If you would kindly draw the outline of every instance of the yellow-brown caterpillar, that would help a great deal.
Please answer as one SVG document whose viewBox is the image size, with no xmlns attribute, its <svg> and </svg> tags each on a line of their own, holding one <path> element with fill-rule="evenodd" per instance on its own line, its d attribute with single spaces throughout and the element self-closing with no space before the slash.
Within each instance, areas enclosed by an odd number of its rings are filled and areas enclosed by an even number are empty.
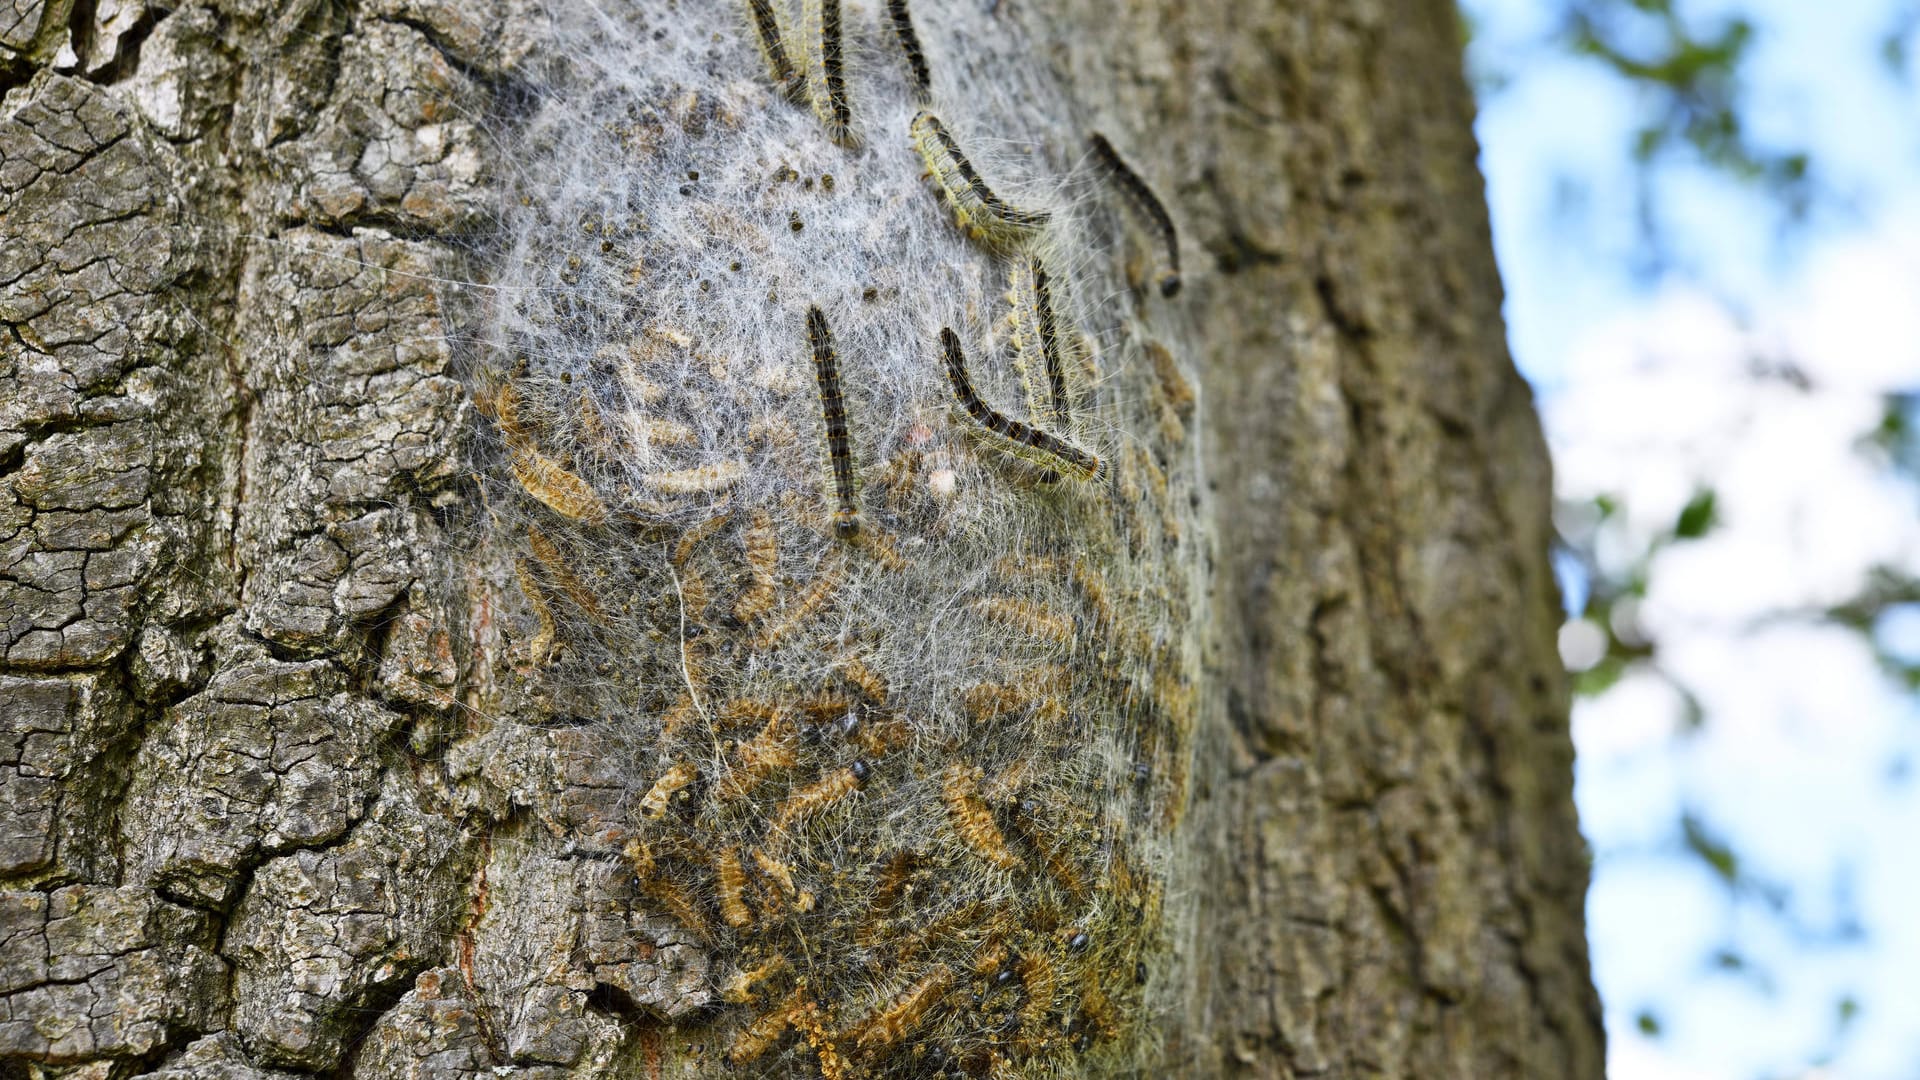
<svg viewBox="0 0 1920 1080">
<path fill-rule="evenodd" d="M 775 955 L 750 968 L 739 971 L 729 978 L 722 991 L 723 1000 L 736 1004 L 749 1003 L 758 999 L 757 987 L 787 970 L 790 966 L 786 956 Z"/>
<path fill-rule="evenodd" d="M 530 662 L 536 667 L 543 666 L 551 656 L 557 633 L 557 626 L 543 594 L 531 565 L 526 559 L 518 559 L 516 563 L 516 572 L 521 589 L 532 607 L 538 624 L 538 629 L 528 645 Z"/>
<path fill-rule="evenodd" d="M 837 504 L 834 516 L 835 533 L 845 540 L 858 536 L 860 525 L 850 438 L 833 339 L 824 315 L 819 307 L 811 306 L 807 318 L 808 335 L 815 367 L 825 426 L 829 463 Z"/>
<path fill-rule="evenodd" d="M 1166 264 L 1157 275 L 1159 289 L 1163 297 L 1170 298 L 1177 294 L 1181 286 L 1179 248 L 1174 224 L 1168 211 L 1148 186 L 1120 156 L 1103 134 L 1094 131 L 1087 140 L 1096 160 L 1137 212 L 1141 214 L 1159 237 L 1166 257 Z"/>
<path fill-rule="evenodd" d="M 988 808 L 976 793 L 982 769 L 954 763 L 948 766 L 943 778 L 942 794 L 956 832 L 974 853 L 996 866 L 1010 870 L 1019 865 Z"/>
<path fill-rule="evenodd" d="M 945 368 L 953 395 L 971 419 L 982 429 L 996 437 L 996 444 L 1008 452 L 1039 466 L 1090 481 L 1103 480 L 1106 465 L 1100 458 L 1048 432 L 1014 420 L 992 409 L 976 393 L 968 376 L 964 352 L 958 336 L 951 328 L 943 327 L 940 336 L 943 348 Z"/>
<path fill-rule="evenodd" d="M 1052 962 L 1043 952 L 1026 953 L 1019 966 L 1019 974 L 1028 997 L 1021 1009 L 1023 1034 L 1027 1040 L 1034 1040 L 1046 1028 L 1046 1021 L 1054 1006 L 1057 992 L 1057 980 Z"/>
<path fill-rule="evenodd" d="M 838 803 L 860 788 L 869 774 L 869 767 L 862 761 L 856 761 L 851 765 L 840 769 L 813 783 L 797 789 L 780 804 L 774 816 L 775 829 L 784 831 L 813 817 Z"/>
<path fill-rule="evenodd" d="M 752 915 L 743 898 L 746 882 L 746 875 L 737 848 L 729 847 L 716 858 L 716 874 L 718 886 L 718 897 L 723 919 L 731 928 L 742 929 L 752 924 Z"/>
<path fill-rule="evenodd" d="M 528 548 L 552 579 L 589 618 L 604 624 L 606 616 L 597 598 L 572 569 L 569 561 L 556 543 L 536 527 L 528 527 Z"/>
<path fill-rule="evenodd" d="M 945 965 L 940 965 L 910 986 L 888 1007 L 865 1022 L 856 1040 L 857 1049 L 864 1051 L 879 1050 L 897 1043 L 918 1024 L 953 981 L 953 971 Z"/>
<path fill-rule="evenodd" d="M 563 517 L 595 524 L 603 522 L 607 516 L 606 507 L 592 487 L 585 480 L 563 468 L 559 463 L 524 445 L 514 455 L 511 466 L 515 478 L 530 495 Z"/>
<path fill-rule="evenodd" d="M 746 793 L 775 771 L 793 766 L 798 760 L 797 751 L 793 743 L 794 728 L 791 720 L 783 715 L 775 715 L 754 739 L 736 745 L 734 752 L 735 761 L 728 775 L 716 792 L 716 799 L 727 801 Z"/>
<path fill-rule="evenodd" d="M 989 597 L 975 601 L 972 606 L 985 617 L 1033 638 L 1041 639 L 1062 647 L 1070 647 L 1077 633 L 1073 617 L 1054 612 L 1034 601 L 1015 597 Z"/>
<path fill-rule="evenodd" d="M 830 140 L 844 146 L 853 146 L 855 141 L 851 126 L 851 110 L 845 79 L 841 0 L 805 0 L 807 77 L 815 111 L 825 125 Z"/>
<path fill-rule="evenodd" d="M 802 1006 L 803 989 L 796 989 L 784 1001 L 750 1023 L 737 1034 L 727 1052 L 728 1060 L 735 1065 L 743 1065 L 756 1060 L 777 1044 Z"/>
<path fill-rule="evenodd" d="M 830 601 L 840 584 L 837 573 L 828 571 L 823 573 L 786 608 L 780 621 L 768 627 L 752 641 L 753 648 L 765 650 L 778 643 Z"/>
<path fill-rule="evenodd" d="M 910 129 L 913 144 L 955 212 L 958 224 L 971 234 L 994 243 L 1004 243 L 1043 228 L 1051 217 L 1047 212 L 1020 209 L 1007 204 L 987 185 L 962 151 L 957 142 L 933 113 L 923 110 L 913 119 Z"/>
<path fill-rule="evenodd" d="M 651 490 L 671 495 L 706 494 L 730 488 L 746 475 L 747 467 L 745 461 L 731 460 L 692 468 L 648 474 L 642 477 L 643 484 Z"/>
<path fill-rule="evenodd" d="M 909 79 L 916 101 L 927 102 L 931 95 L 931 80 L 929 68 L 911 18 L 907 0 L 887 0 L 887 11 L 898 41 L 907 61 L 909 69 Z"/>
<path fill-rule="evenodd" d="M 764 616 L 774 602 L 779 549 L 771 518 L 763 512 L 757 512 L 743 537 L 750 582 L 737 599 L 733 609 L 734 616 L 744 623 L 752 623 Z"/>
<path fill-rule="evenodd" d="M 640 809 L 643 816 L 650 819 L 660 819 L 666 812 L 669 801 L 695 781 L 699 775 L 698 767 L 689 762 L 681 762 L 668 769 L 652 786 L 641 800 Z"/>
</svg>

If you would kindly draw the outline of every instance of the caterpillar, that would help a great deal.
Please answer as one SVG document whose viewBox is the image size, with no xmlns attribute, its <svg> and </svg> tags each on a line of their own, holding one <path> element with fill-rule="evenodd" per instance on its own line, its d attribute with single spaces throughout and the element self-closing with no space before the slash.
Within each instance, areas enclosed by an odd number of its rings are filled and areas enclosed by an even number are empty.
<svg viewBox="0 0 1920 1080">
<path fill-rule="evenodd" d="M 916 101 L 924 102 L 929 100 L 931 95 L 931 78 L 929 68 L 912 21 L 907 0 L 887 0 L 887 10 L 897 38 L 908 63 L 910 81 Z"/>
<path fill-rule="evenodd" d="M 1071 647 L 1076 637 L 1076 622 L 1072 617 L 1054 612 L 1034 601 L 1015 597 L 989 597 L 974 601 L 973 608 L 985 617 L 1031 637 L 1048 641 L 1062 647 Z"/>
<path fill-rule="evenodd" d="M 1046 1028 L 1046 1021 L 1055 1004 L 1057 991 L 1056 975 L 1051 960 L 1043 952 L 1032 952 L 1024 955 L 1019 966 L 1019 974 L 1028 997 L 1021 1009 L 1023 1041 L 1033 1041 L 1037 1037 L 1043 1046 L 1046 1037 L 1040 1034 Z"/>
<path fill-rule="evenodd" d="M 845 540 L 858 536 L 860 526 L 849 432 L 833 340 L 824 315 L 819 307 L 813 306 L 808 311 L 807 324 L 825 425 L 829 462 L 837 503 L 834 519 L 835 533 Z"/>
<path fill-rule="evenodd" d="M 851 127 L 851 109 L 846 86 L 840 0 L 805 0 L 807 77 L 815 111 L 826 127 L 829 138 L 837 144 L 850 147 L 856 143 Z"/>
<path fill-rule="evenodd" d="M 838 770 L 817 781 L 796 790 L 783 801 L 776 812 L 774 823 L 776 829 L 784 831 L 794 825 L 802 823 L 838 803 L 860 788 L 871 771 L 864 761 L 855 761 L 852 765 Z"/>
<path fill-rule="evenodd" d="M 744 477 L 747 471 L 746 463 L 739 460 L 730 460 L 708 465 L 679 470 L 647 474 L 641 480 L 649 489 L 666 494 L 683 495 L 711 493 L 732 487 Z"/>
<path fill-rule="evenodd" d="M 764 650 L 770 648 L 785 638 L 832 599 L 840 585 L 838 571 L 829 570 L 824 572 L 783 611 L 783 618 L 760 633 L 751 643 L 755 649 Z"/>
<path fill-rule="evenodd" d="M 1010 850 L 990 811 L 976 793 L 982 770 L 955 763 L 948 767 L 943 778 L 942 793 L 955 829 L 968 848 L 993 865 L 1010 871 L 1020 864 Z"/>
<path fill-rule="evenodd" d="M 723 919 L 731 928 L 742 929 L 752 925 L 752 916 L 743 899 L 746 877 L 737 848 L 728 848 L 717 857 L 716 870 L 719 893 L 718 897 Z"/>
<path fill-rule="evenodd" d="M 756 512 L 750 525 L 744 532 L 743 541 L 750 582 L 737 599 L 733 609 L 734 617 L 743 623 L 757 622 L 774 605 L 779 551 L 777 538 L 770 518 L 765 512 Z"/>
<path fill-rule="evenodd" d="M 940 965 L 912 985 L 890 1006 L 865 1022 L 856 1040 L 856 1047 L 862 1051 L 882 1049 L 900 1041 L 922 1018 L 952 983 L 954 973 L 946 965 Z"/>
<path fill-rule="evenodd" d="M 806 85 L 804 74 L 798 71 L 787 54 L 777 16 L 770 0 L 747 0 L 750 15 L 762 53 L 774 81 L 781 85 L 783 94 L 791 101 L 798 102 L 804 97 Z"/>
<path fill-rule="evenodd" d="M 799 759 L 793 743 L 794 728 L 790 718 L 777 714 L 754 739 L 734 746 L 735 763 L 716 793 L 716 799 L 727 802 L 749 791 L 773 772 L 793 766 Z"/>
<path fill-rule="evenodd" d="M 594 490 L 585 480 L 563 468 L 559 463 L 528 447 L 522 447 L 515 453 L 511 468 L 516 479 L 530 495 L 563 517 L 593 524 L 604 522 L 608 516 L 606 507 Z"/>
<path fill-rule="evenodd" d="M 750 1023 L 735 1037 L 727 1053 L 728 1060 L 735 1065 L 744 1065 L 756 1060 L 778 1043 L 794 1017 L 801 1009 L 804 989 L 795 989 L 787 999 Z"/>
<path fill-rule="evenodd" d="M 940 334 L 947 376 L 955 398 L 977 425 L 996 437 L 1001 448 L 1038 466 L 1092 481 L 1100 481 L 1105 477 L 1106 465 L 1100 458 L 1048 432 L 1014 420 L 992 409 L 976 393 L 968 376 L 964 351 L 958 336 L 950 327 L 943 327 Z"/>
<path fill-rule="evenodd" d="M 528 647 L 530 662 L 536 667 L 544 666 L 551 657 L 558 630 L 556 622 L 542 592 L 530 562 L 523 558 L 516 561 L 516 572 L 522 592 L 527 598 L 536 617 L 538 628 Z"/>
<path fill-rule="evenodd" d="M 698 767 L 685 761 L 671 767 L 656 781 L 641 800 L 640 809 L 643 816 L 650 819 L 658 819 L 664 816 L 670 801 L 699 777 Z"/>
<path fill-rule="evenodd" d="M 1097 162 L 1113 181 L 1131 205 L 1145 218 L 1161 240 L 1167 262 L 1157 275 L 1158 287 L 1163 297 L 1172 298 L 1181 288 L 1179 252 L 1176 229 L 1168 211 L 1148 186 L 1120 156 L 1105 136 L 1098 132 L 1092 132 L 1087 140 Z"/>
<path fill-rule="evenodd" d="M 736 1004 L 751 1003 L 759 998 L 754 988 L 787 970 L 790 966 L 786 956 L 776 954 L 753 967 L 736 972 L 725 984 L 722 994 L 724 1000 Z"/>
<path fill-rule="evenodd" d="M 1067 431 L 1071 418 L 1062 342 L 1058 333 L 1052 295 L 1052 283 L 1044 262 L 1038 254 L 1029 253 L 1016 265 L 1013 275 L 1013 318 L 1016 359 L 1028 397 L 1030 418 Z"/>
<path fill-rule="evenodd" d="M 910 124 L 911 141 L 955 212 L 957 223 L 971 235 L 995 243 L 1006 242 L 1045 227 L 1051 216 L 1046 212 L 1014 208 L 1000 199 L 984 181 L 939 119 L 929 111 L 920 111 Z"/>
<path fill-rule="evenodd" d="M 530 526 L 528 530 L 529 550 L 559 586 L 589 618 L 598 623 L 605 624 L 606 616 L 595 595 L 571 568 L 570 562 L 557 544 L 538 528 Z"/>
</svg>

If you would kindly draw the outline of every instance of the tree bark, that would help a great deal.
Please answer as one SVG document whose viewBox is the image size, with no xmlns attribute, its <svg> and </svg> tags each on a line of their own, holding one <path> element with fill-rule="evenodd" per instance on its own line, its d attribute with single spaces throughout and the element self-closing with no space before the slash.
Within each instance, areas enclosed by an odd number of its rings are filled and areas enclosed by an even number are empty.
<svg viewBox="0 0 1920 1080">
<path fill-rule="evenodd" d="M 1086 330 L 1072 435 L 1103 458 L 1095 484 L 995 455 L 951 406 L 933 330 L 954 324 L 995 407 L 1019 399 L 992 346 L 1011 254 L 956 230 L 905 144 L 912 104 L 881 5 L 847 8 L 856 149 L 840 148 L 767 78 L 744 7 L 708 0 L 548 14 L 523 2 L 19 2 L 0 16 L 0 476 L 0 630 L 0 1076 L 152 1077 L 838 1075 L 1601 1076 L 1604 1043 L 1583 940 L 1586 860 L 1572 808 L 1567 688 L 1556 656 L 1547 459 L 1527 389 L 1507 360 L 1454 7 L 1442 0 L 1274 5 L 1004 1 L 914 9 L 943 113 L 1009 199 L 1053 208 L 1063 349 Z M 859 490 L 860 535 L 837 536 L 803 310 L 816 303 L 834 324 Z M 1160 295 L 1155 238 L 1083 164 L 1089 129 L 1117 144 L 1178 222 L 1185 290 Z"/>
</svg>

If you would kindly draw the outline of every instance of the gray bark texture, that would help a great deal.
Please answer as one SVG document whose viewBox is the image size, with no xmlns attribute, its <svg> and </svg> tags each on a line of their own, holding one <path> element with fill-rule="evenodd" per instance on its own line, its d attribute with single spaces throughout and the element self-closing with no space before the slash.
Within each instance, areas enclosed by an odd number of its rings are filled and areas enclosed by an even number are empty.
<svg viewBox="0 0 1920 1080">
<path fill-rule="evenodd" d="M 798 70 L 790 102 L 755 46 L 748 3 L 636 0 L 556 13 L 527 0 L 0 0 L 0 1077 L 1304 1076 L 1599 1078 L 1604 1047 L 1583 935 L 1586 858 L 1572 807 L 1567 687 L 1555 652 L 1548 460 L 1528 391 L 1507 357 L 1455 9 L 1445 0 L 955 2 L 914 7 L 938 110 L 1008 202 L 1052 207 L 1047 245 L 959 229 L 907 139 L 916 106 L 883 3 L 844 9 L 854 139 L 833 136 L 815 3 L 773 6 Z M 1056 455 L 996 453 L 949 395 L 935 330 L 958 327 L 983 397 L 1100 455 L 1092 482 Z M 804 310 L 817 302 L 837 335 L 861 519 L 857 537 L 836 510 Z M 1185 289 L 1162 295 L 1158 235 L 1087 162 L 1090 130 L 1107 134 L 1177 222 Z M 1031 301 L 1041 257 L 1053 271 L 1058 319 L 1002 325 L 1002 287 Z M 1058 334 L 1076 397 L 1049 407 L 1039 359 Z"/>
</svg>

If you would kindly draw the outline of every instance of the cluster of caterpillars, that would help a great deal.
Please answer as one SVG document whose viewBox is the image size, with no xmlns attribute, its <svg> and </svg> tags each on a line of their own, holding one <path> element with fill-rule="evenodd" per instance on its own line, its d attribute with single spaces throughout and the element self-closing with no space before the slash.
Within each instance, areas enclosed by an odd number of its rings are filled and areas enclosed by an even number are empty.
<svg viewBox="0 0 1920 1080">
<path fill-rule="evenodd" d="M 820 496 L 763 487 L 743 455 L 713 462 L 692 406 L 673 418 L 603 409 L 585 384 L 520 401 L 512 378 L 484 396 L 519 488 L 537 505 L 517 574 L 537 620 L 530 666 L 601 676 L 633 717 L 644 774 L 627 791 L 609 850 L 623 854 L 645 909 L 709 949 L 723 1001 L 707 1071 L 761 1075 L 1013 1077 L 1068 1072 L 1073 1054 L 1117 1050 L 1142 1020 L 1148 927 L 1159 924 L 1160 884 L 1131 841 L 1175 757 L 1161 750 L 1192 706 L 1166 613 L 1181 601 L 1102 577 L 1119 559 L 1107 532 L 1072 553 L 1036 528 L 977 560 L 981 575 L 940 624 L 979 659 L 966 673 L 934 671 L 907 651 L 932 622 L 862 602 L 862 592 L 952 597 L 952 570 L 924 557 L 943 526 L 936 505 L 939 439 L 917 423 L 877 473 L 862 474 L 855 417 L 867 398 L 855 350 L 841 356 L 826 311 L 809 304 L 790 336 L 810 357 L 821 420 L 826 469 Z M 1143 488 L 1167 507 L 1166 475 L 1137 447 L 1102 457 L 1075 441 L 1088 360 L 1050 234 L 1068 217 L 1002 199 L 933 112 L 933 69 L 904 0 L 884 5 L 921 106 L 908 134 L 964 234 L 1004 264 L 1014 361 L 1027 400 L 1023 418 L 993 408 L 979 392 L 960 333 L 946 326 L 929 345 L 968 431 L 1048 476 L 1108 485 L 1128 522 Z M 857 142 L 840 0 L 807 0 L 794 20 L 782 0 L 746 0 L 746 14 L 777 86 L 794 103 L 809 101 L 835 143 Z M 620 425 L 699 463 L 640 472 L 617 494 L 594 464 L 621 458 Z M 684 330 L 645 326 L 629 351 L 694 357 L 726 394 L 729 386 Z M 1171 218 L 1124 163 L 1107 169 L 1130 204 L 1164 220 L 1171 281 L 1179 280 Z M 1085 751 L 1092 735 L 1122 730 L 1107 758 Z M 580 693 L 576 716 L 607 714 L 596 690 Z M 571 445 L 551 432 L 567 423 L 583 435 Z M 606 551 L 648 552 L 625 565 Z M 1095 500 L 1035 500 L 1085 509 Z"/>
<path fill-rule="evenodd" d="M 1020 422 L 991 407 L 978 395 L 968 374 L 965 349 L 951 328 L 941 329 L 940 360 L 957 403 L 977 434 L 999 449 L 1038 467 L 1042 480 L 1065 475 L 1096 482 L 1106 477 L 1105 462 L 1064 435 L 1072 426 L 1067 355 L 1077 349 L 1078 333 L 1063 323 L 1047 263 L 1049 211 L 1012 206 L 994 191 L 938 116 L 924 108 L 910 122 L 909 139 L 963 232 L 994 250 L 1013 257 L 1010 321 L 1029 408 L 1029 421 Z M 794 60 L 774 0 L 747 0 L 750 21 L 771 75 L 791 100 L 809 99 L 833 142 L 848 146 L 857 145 L 845 72 L 846 48 L 840 0 L 804 0 L 799 63 Z M 1153 191 L 1121 157 L 1105 136 L 1095 131 L 1088 138 L 1095 161 L 1159 238 L 1165 261 L 1155 276 L 1163 297 L 1174 297 L 1180 288 L 1178 241 L 1172 218 Z M 843 405 L 824 319 L 816 308 L 809 312 L 808 330 L 819 372 L 835 491 L 847 537 L 857 531 L 857 509 L 850 494 L 851 468 Z M 906 0 L 887 0 L 887 14 L 908 69 L 909 84 L 917 101 L 932 101 L 932 72 Z"/>
</svg>

